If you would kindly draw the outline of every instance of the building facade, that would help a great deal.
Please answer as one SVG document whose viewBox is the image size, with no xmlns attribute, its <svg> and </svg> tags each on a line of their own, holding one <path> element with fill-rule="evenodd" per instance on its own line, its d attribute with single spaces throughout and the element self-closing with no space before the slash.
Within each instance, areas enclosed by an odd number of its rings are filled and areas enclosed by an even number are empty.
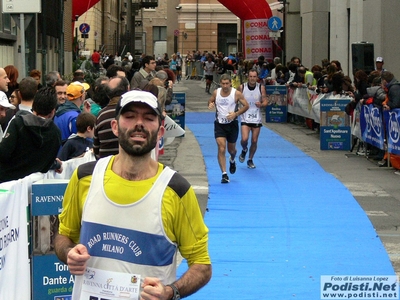
<svg viewBox="0 0 400 300">
<path fill-rule="evenodd" d="M 197 50 L 204 51 L 202 50 L 222 52 L 226 55 L 230 53 L 235 53 L 241 51 L 240 32 L 241 21 L 234 15 L 216 0 L 206 1 L 208 0 L 183 0 L 178 4 L 179 9 L 176 11 L 178 23 L 176 29 L 178 29 L 179 34 L 176 48 L 185 55 L 188 51 Z"/>
<path fill-rule="evenodd" d="M 384 58 L 384 67 L 394 73 L 396 77 L 400 79 L 400 60 L 398 56 L 399 42 L 397 38 L 396 29 L 400 28 L 400 18 L 396 15 L 400 8 L 400 1 L 392 0 L 378 1 L 372 0 L 290 0 L 285 11 L 286 23 L 285 27 L 286 61 L 293 56 L 301 57 L 303 65 L 310 67 L 316 64 L 321 64 L 321 59 L 340 60 L 344 74 L 352 76 L 354 69 L 353 64 L 360 58 L 352 49 L 353 44 L 362 44 L 366 42 L 373 45 L 373 53 L 366 53 L 360 52 L 366 59 L 366 64 L 370 65 L 375 63 L 375 58 L 379 56 Z"/>
<path fill-rule="evenodd" d="M 322 59 L 339 60 L 345 73 L 351 75 L 353 71 L 353 63 L 352 44 L 365 41 L 374 45 L 374 57 L 381 56 L 385 58 L 385 66 L 400 77 L 400 62 L 397 58 L 397 39 L 393 37 L 392 28 L 399 28 L 400 22 L 395 13 L 400 7 L 400 2 L 395 0 L 378 1 L 370 0 L 296 0 L 286 1 L 284 9 L 282 2 L 268 0 L 269 4 L 274 15 L 281 17 L 284 21 L 283 32 L 277 42 L 283 49 L 282 53 L 277 53 L 285 62 L 294 56 L 300 57 L 304 65 L 310 68 L 315 64 L 321 64 Z M 107 45 L 118 44 L 116 48 L 131 52 L 151 54 L 156 57 L 161 56 L 165 53 L 171 54 L 179 51 L 185 55 L 188 51 L 197 50 L 220 51 L 227 54 L 241 51 L 241 21 L 216 0 L 159 0 L 156 8 L 135 10 L 135 50 L 133 51 L 124 44 L 113 40 L 113 35 L 109 33 L 109 29 L 99 29 L 103 34 L 96 45 Z M 120 33 L 126 32 L 127 25 L 125 18 L 120 18 Z M 103 4 L 113 0 L 105 0 L 93 7 L 101 12 Z M 117 18 L 111 14 L 108 18 L 118 23 Z M 122 14 L 126 15 L 126 11 L 122 5 Z M 92 40 L 90 50 L 95 46 Z M 118 6 L 114 2 L 113 7 Z"/>
<path fill-rule="evenodd" d="M 78 28 L 84 22 L 91 25 L 91 30 L 97 30 L 97 41 L 92 34 L 87 37 L 84 48 L 80 37 L 80 49 L 87 50 L 99 49 L 109 53 L 119 52 L 123 54 L 129 51 L 137 56 L 144 53 L 158 57 L 166 53 L 171 54 L 177 52 L 185 53 L 194 50 L 221 51 L 225 53 L 234 53 L 238 51 L 238 36 L 240 32 L 240 20 L 216 0 L 188 0 L 184 1 L 174 0 L 169 1 L 159 0 L 156 7 L 144 8 L 140 6 L 140 2 L 132 2 L 132 17 L 129 21 L 129 8 L 126 1 L 105 0 L 98 3 L 76 22 L 75 27 Z M 134 23 L 134 30 L 129 31 L 129 23 Z M 135 35 L 135 44 L 131 43 Z"/>
<path fill-rule="evenodd" d="M 0 22 L 0 66 L 15 65 L 19 71 L 19 80 L 28 75 L 30 70 L 35 69 L 40 69 L 44 75 L 50 71 L 57 70 L 63 73 L 70 71 L 72 72 L 72 27 L 71 18 L 72 10 L 72 0 L 43 0 L 39 3 L 41 4 L 40 13 L 28 13 L 22 14 L 3 11 L 3 6 L 1 7 Z M 25 28 L 24 32 L 25 38 L 22 43 L 20 25 L 22 15 L 24 20 Z"/>
</svg>

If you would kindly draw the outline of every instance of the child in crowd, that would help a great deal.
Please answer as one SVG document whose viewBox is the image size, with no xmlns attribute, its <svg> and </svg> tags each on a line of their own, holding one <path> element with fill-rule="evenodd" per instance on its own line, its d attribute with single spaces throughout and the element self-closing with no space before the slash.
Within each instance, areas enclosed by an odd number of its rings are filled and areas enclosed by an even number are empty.
<svg viewBox="0 0 400 300">
<path fill-rule="evenodd" d="M 77 134 L 72 134 L 65 143 L 62 147 L 59 152 L 58 157 L 61 161 L 64 161 L 81 156 L 86 152 L 93 148 L 93 144 L 94 128 L 96 122 L 96 118 L 92 113 L 83 112 L 78 115 L 76 123 L 77 129 Z"/>
</svg>

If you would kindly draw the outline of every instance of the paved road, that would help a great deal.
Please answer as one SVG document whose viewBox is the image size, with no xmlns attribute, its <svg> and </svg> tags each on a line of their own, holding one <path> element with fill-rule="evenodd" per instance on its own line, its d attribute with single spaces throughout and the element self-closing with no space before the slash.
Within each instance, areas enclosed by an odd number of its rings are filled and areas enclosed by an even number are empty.
<svg viewBox="0 0 400 300">
<path fill-rule="evenodd" d="M 332 174 L 348 188 L 368 216 L 382 241 L 389 255 L 397 275 L 400 275 L 400 194 L 399 190 L 400 176 L 395 174 L 393 169 L 379 168 L 375 162 L 346 151 L 320 151 L 319 134 L 305 127 L 288 123 L 264 123 L 264 126 L 274 131 L 312 157 L 328 172 Z M 172 144 L 165 147 L 165 155 L 160 157 L 160 161 L 172 167 L 188 179 L 196 190 L 203 213 L 206 209 L 208 198 L 208 184 L 204 162 L 199 146 L 190 129 L 186 127 L 187 131 L 184 138 L 176 138 Z M 186 112 L 192 112 L 208 111 L 207 104 L 209 97 L 205 92 L 205 82 L 198 80 L 184 80 L 174 87 L 175 92 L 186 92 Z"/>
</svg>

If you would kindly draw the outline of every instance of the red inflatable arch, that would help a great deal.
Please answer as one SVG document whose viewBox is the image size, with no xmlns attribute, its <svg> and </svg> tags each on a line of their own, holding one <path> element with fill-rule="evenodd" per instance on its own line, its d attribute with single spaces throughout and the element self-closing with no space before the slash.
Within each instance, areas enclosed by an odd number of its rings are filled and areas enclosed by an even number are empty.
<svg viewBox="0 0 400 300">
<path fill-rule="evenodd" d="M 73 0 L 72 13 L 72 17 L 74 22 L 75 20 L 75 16 L 81 16 L 93 6 L 99 2 L 101 0 Z"/>
<path fill-rule="evenodd" d="M 240 0 L 242 1 L 236 0 L 217 0 L 222 4 L 234 14 L 242 20 L 258 19 L 269 18 L 273 15 L 269 5 L 266 0 Z"/>
</svg>

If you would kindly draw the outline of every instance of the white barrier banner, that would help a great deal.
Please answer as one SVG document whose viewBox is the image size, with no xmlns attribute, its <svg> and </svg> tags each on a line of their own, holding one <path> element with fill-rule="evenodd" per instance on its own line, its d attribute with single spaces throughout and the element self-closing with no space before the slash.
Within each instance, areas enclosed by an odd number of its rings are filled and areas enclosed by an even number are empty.
<svg viewBox="0 0 400 300">
<path fill-rule="evenodd" d="M 164 138 L 176 137 L 181 136 L 185 133 L 185 130 L 178 124 L 172 119 L 168 116 L 166 116 L 164 122 L 164 126 L 166 130 L 164 134 Z"/>
<path fill-rule="evenodd" d="M 362 140 L 362 135 L 360 121 L 360 112 L 361 114 L 360 104 L 358 104 L 355 109 L 352 118 L 352 122 L 351 129 L 352 135 L 353 135 L 359 139 Z"/>
<path fill-rule="evenodd" d="M 348 96 L 339 95 L 335 95 L 335 97 L 332 93 L 324 94 L 317 94 L 314 90 L 300 87 L 301 88 L 288 88 L 287 96 L 288 98 L 288 112 L 297 115 L 307 118 L 313 119 L 316 123 L 320 123 L 320 101 L 325 98 L 330 99 L 335 98 L 340 99 L 344 99 Z"/>
<path fill-rule="evenodd" d="M 28 251 L 27 220 L 28 191 L 27 181 L 13 181 L 0 184 L 0 283 L 0 299 L 30 299 L 30 271 Z"/>
<path fill-rule="evenodd" d="M 84 156 L 76 158 L 73 158 L 69 160 L 63 162 L 62 165 L 63 170 L 62 173 L 57 173 L 51 170 L 46 173 L 44 177 L 46 179 L 67 179 L 69 180 L 72 175 L 74 171 L 79 165 L 92 161 L 96 160 L 95 156 L 92 150 L 85 152 Z"/>
<path fill-rule="evenodd" d="M 293 93 L 290 93 L 293 97 L 292 101 L 288 102 L 288 112 L 292 113 L 293 114 L 305 117 L 310 118 L 310 111 L 311 105 L 309 99 L 308 89 L 306 88 L 296 88 Z"/>
</svg>

